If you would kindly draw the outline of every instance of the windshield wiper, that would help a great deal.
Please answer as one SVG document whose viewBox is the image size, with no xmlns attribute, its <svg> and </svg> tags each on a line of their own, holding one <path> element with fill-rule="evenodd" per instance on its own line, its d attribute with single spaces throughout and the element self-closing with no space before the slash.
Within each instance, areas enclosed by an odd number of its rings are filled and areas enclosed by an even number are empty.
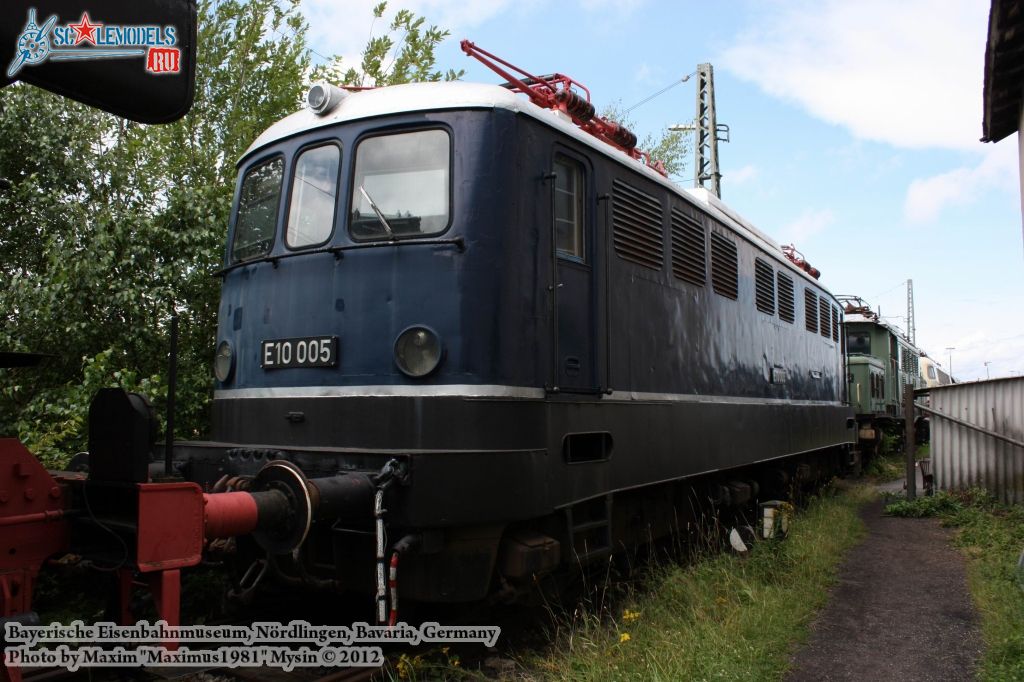
<svg viewBox="0 0 1024 682">
<path fill-rule="evenodd" d="M 394 239 L 395 235 L 391 227 L 387 221 L 384 215 L 378 206 L 367 192 L 361 184 L 359 190 L 364 198 L 368 201 L 371 207 L 390 238 Z"/>
</svg>

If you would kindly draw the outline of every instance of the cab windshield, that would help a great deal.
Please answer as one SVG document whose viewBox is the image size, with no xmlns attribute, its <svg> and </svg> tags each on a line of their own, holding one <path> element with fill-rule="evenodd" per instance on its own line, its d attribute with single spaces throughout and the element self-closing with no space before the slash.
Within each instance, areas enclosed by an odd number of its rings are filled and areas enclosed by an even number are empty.
<svg viewBox="0 0 1024 682">
<path fill-rule="evenodd" d="M 850 354 L 862 354 L 871 355 L 871 344 L 870 333 L 864 332 L 854 332 L 850 331 L 847 336 L 847 349 Z"/>
<path fill-rule="evenodd" d="M 412 238 L 440 233 L 448 227 L 450 215 L 450 143 L 447 131 L 435 129 L 376 136 L 362 140 L 355 149 L 355 169 L 350 202 L 350 234 L 357 240 Z"/>
</svg>

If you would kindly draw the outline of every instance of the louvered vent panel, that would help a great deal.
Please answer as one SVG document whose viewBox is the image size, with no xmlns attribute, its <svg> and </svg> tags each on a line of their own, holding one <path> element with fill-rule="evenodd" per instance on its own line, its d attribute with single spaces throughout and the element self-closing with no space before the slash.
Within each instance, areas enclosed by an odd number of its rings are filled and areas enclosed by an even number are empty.
<svg viewBox="0 0 1024 682">
<path fill-rule="evenodd" d="M 773 269 L 768 263 L 758 258 L 755 261 L 755 283 L 756 305 L 757 309 L 770 315 L 774 315 L 775 311 L 775 274 Z"/>
<path fill-rule="evenodd" d="M 733 241 L 722 235 L 711 232 L 711 276 L 713 288 L 716 293 L 734 299 L 738 299 L 738 254 L 736 245 Z"/>
<path fill-rule="evenodd" d="M 832 312 L 832 340 L 838 342 L 839 338 L 839 311 L 837 307 L 833 307 Z"/>
<path fill-rule="evenodd" d="M 810 290 L 804 290 L 805 304 L 805 325 L 807 330 L 816 333 L 818 330 L 818 303 L 816 294 Z"/>
<path fill-rule="evenodd" d="M 704 227 L 701 223 L 677 209 L 671 209 L 672 269 L 675 277 L 699 286 L 704 286 L 706 279 L 706 239 Z"/>
<path fill-rule="evenodd" d="M 827 338 L 831 336 L 830 317 L 831 307 L 825 298 L 823 297 L 819 301 L 820 317 L 820 334 Z"/>
<path fill-rule="evenodd" d="M 661 205 L 656 199 L 616 179 L 613 184 L 613 212 L 614 246 L 617 253 L 624 259 L 652 269 L 661 269 L 663 261 L 663 237 Z"/>
<path fill-rule="evenodd" d="M 789 323 L 793 323 L 795 319 L 795 305 L 794 284 L 792 279 L 780 272 L 777 277 L 778 283 L 778 312 L 780 319 Z"/>
</svg>

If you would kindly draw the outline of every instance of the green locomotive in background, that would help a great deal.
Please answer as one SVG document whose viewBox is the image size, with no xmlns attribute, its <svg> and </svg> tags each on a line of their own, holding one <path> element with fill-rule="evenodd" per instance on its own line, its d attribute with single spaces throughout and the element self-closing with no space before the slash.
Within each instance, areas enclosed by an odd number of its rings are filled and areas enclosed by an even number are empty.
<svg viewBox="0 0 1024 682">
<path fill-rule="evenodd" d="M 909 384 L 916 389 L 926 386 L 922 376 L 920 359 L 924 353 L 911 343 L 903 331 L 885 321 L 859 297 L 838 296 L 845 307 L 845 321 L 848 391 L 849 401 L 854 408 L 858 425 L 858 441 L 863 456 L 867 459 L 877 452 L 884 434 L 894 435 L 901 443 L 904 435 L 904 387 Z M 927 434 L 926 424 L 921 420 L 919 437 Z"/>
</svg>

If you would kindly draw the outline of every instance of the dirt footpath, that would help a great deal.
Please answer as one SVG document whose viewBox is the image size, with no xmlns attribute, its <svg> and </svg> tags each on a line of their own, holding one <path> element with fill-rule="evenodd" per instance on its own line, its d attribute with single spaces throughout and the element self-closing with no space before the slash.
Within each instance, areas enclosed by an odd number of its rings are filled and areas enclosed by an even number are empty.
<svg viewBox="0 0 1024 682">
<path fill-rule="evenodd" d="M 794 655 L 792 672 L 785 678 L 791 682 L 826 680 L 974 680 L 973 672 L 982 647 L 977 618 L 967 589 L 964 559 L 949 543 L 951 532 L 932 519 L 889 518 L 882 515 L 883 503 L 877 500 L 860 512 L 869 532 L 863 543 L 853 549 L 842 567 L 830 601 L 814 622 L 808 643 Z"/>
</svg>

